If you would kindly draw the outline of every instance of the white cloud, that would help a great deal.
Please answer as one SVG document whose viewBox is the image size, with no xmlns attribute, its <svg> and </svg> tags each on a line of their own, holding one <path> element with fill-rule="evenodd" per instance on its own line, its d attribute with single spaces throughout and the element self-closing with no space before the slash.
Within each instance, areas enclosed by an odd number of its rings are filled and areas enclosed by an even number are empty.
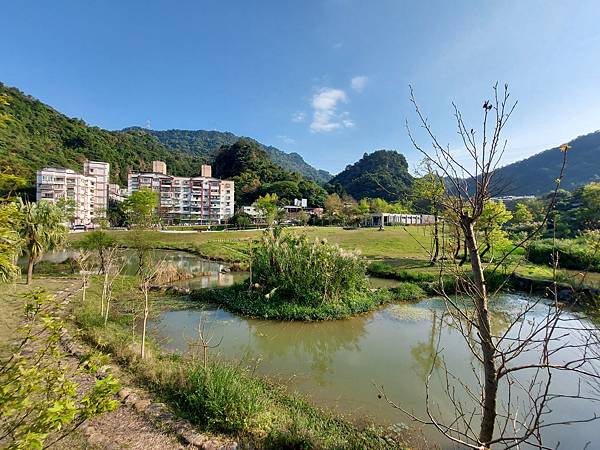
<svg viewBox="0 0 600 450">
<path fill-rule="evenodd" d="M 304 122 L 304 121 L 306 117 L 306 113 L 302 111 L 296 111 L 292 116 L 292 122 L 299 123 Z"/>
<path fill-rule="evenodd" d="M 310 125 L 310 129 L 312 133 L 325 132 L 329 132 L 341 128 L 349 128 L 354 126 L 354 122 L 349 117 L 347 112 L 338 113 L 338 105 L 341 103 L 347 103 L 348 99 L 347 95 L 343 90 L 330 88 L 321 88 L 313 97 L 312 101 L 313 113 L 312 121 Z"/>
<path fill-rule="evenodd" d="M 351 85 L 354 90 L 360 93 L 364 90 L 365 87 L 368 82 L 368 77 L 363 75 L 359 76 L 356 76 L 351 79 Z"/>
<path fill-rule="evenodd" d="M 294 144 L 296 141 L 292 138 L 286 135 L 278 135 L 277 137 L 286 144 Z"/>
</svg>

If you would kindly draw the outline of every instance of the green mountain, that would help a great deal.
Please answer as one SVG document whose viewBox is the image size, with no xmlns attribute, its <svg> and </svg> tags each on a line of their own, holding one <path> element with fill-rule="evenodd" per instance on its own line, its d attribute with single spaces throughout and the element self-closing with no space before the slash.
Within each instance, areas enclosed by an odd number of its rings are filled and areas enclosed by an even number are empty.
<svg viewBox="0 0 600 450">
<path fill-rule="evenodd" d="M 234 180 L 236 184 L 236 203 L 249 206 L 258 196 L 266 194 L 277 194 L 281 204 L 288 205 L 292 203 L 295 198 L 307 198 L 309 206 L 323 206 L 327 195 L 326 191 L 314 181 L 306 179 L 298 172 L 289 172 L 273 162 L 271 156 L 254 140 L 242 138 L 230 145 L 223 145 L 214 156 L 213 167 L 215 176 Z"/>
<path fill-rule="evenodd" d="M 123 130 L 126 131 L 134 130 L 147 133 L 155 137 L 165 146 L 170 149 L 181 151 L 204 157 L 209 160 L 213 159 L 221 146 L 226 145 L 231 145 L 238 141 L 241 137 L 229 132 L 198 130 L 148 130 L 136 127 Z M 305 162 L 301 155 L 297 153 L 286 153 L 273 146 L 267 146 L 253 139 L 244 137 L 244 139 L 253 141 L 263 150 L 267 153 L 272 161 L 287 171 L 300 173 L 306 178 L 322 184 L 330 180 L 332 176 L 326 171 L 317 169 Z"/>
<path fill-rule="evenodd" d="M 329 181 L 330 185 L 347 193 L 357 200 L 364 198 L 381 198 L 389 201 L 393 201 L 405 198 L 409 195 L 409 191 L 414 178 L 408 173 L 408 163 L 403 155 L 393 150 L 379 150 L 369 154 L 365 153 L 359 161 L 346 167 L 344 171 L 338 174 Z"/>
<path fill-rule="evenodd" d="M 559 174 L 564 154 L 557 147 L 542 152 L 521 161 L 497 169 L 494 176 L 496 185 L 500 195 L 538 195 L 546 193 L 554 189 L 555 181 Z M 561 188 L 572 191 L 578 187 L 591 182 L 600 181 L 600 130 L 579 137 L 569 142 L 570 148 L 567 154 L 567 161 L 563 179 L 561 183 Z"/>
<path fill-rule="evenodd" d="M 7 104 L 0 104 L 0 114 L 8 115 L 9 119 L 6 125 L 0 128 L 0 170 L 24 176 L 33 184 L 35 180 L 35 174 L 38 169 L 49 166 L 63 167 L 81 171 L 84 159 L 105 161 L 111 163 L 111 180 L 126 186 L 128 170 L 151 170 L 151 161 L 162 160 L 167 163 L 170 173 L 183 176 L 197 174 L 201 164 L 207 162 L 205 157 L 180 150 L 168 149 L 153 136 L 146 133 L 133 130 L 116 132 L 89 126 L 81 119 L 69 118 L 34 98 L 24 94 L 15 88 L 8 87 L 0 83 L 0 95 Z"/>
</svg>

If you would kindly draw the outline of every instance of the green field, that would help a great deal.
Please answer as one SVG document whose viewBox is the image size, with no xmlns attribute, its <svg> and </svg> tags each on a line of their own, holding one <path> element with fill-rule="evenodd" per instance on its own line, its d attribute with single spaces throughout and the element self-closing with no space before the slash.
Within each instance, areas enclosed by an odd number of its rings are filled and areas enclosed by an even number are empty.
<svg viewBox="0 0 600 450">
<path fill-rule="evenodd" d="M 304 233 L 311 237 L 327 240 L 349 250 L 358 250 L 370 260 L 381 260 L 388 264 L 405 269 L 436 272 L 439 268 L 428 266 L 428 250 L 431 244 L 429 227 L 412 226 L 410 227 L 388 227 L 383 231 L 373 228 L 365 228 L 348 230 L 338 227 L 296 227 L 289 230 L 298 233 Z M 200 232 L 192 233 L 172 233 L 156 231 L 142 231 L 140 236 L 154 247 L 160 248 L 189 251 L 204 257 L 229 262 L 245 262 L 251 242 L 259 237 L 263 231 L 259 230 L 245 231 Z M 552 279 L 552 272 L 550 268 L 530 263 L 517 256 L 512 258 L 507 270 L 514 270 L 524 276 L 539 279 Z M 600 273 L 591 272 L 584 275 L 578 271 L 568 270 L 559 270 L 559 279 L 577 285 L 583 280 L 590 286 L 600 287 Z M 133 246 L 134 242 L 132 231 L 108 231 L 122 245 Z M 70 234 L 70 241 L 74 243 L 83 238 L 84 234 Z"/>
<path fill-rule="evenodd" d="M 398 227 L 389 227 L 382 231 L 372 228 L 345 230 L 339 227 L 295 227 L 290 231 L 304 233 L 311 237 L 326 239 L 332 243 L 336 243 L 347 249 L 360 250 L 364 256 L 370 259 L 382 259 L 411 264 L 415 262 L 421 266 L 428 258 L 425 248 L 430 246 L 429 227 L 414 227 L 406 228 Z M 219 259 L 226 261 L 243 261 L 245 252 L 252 240 L 256 239 L 264 232 L 259 230 L 245 231 L 201 232 L 191 233 L 173 233 L 157 231 L 146 231 L 138 232 L 146 242 L 157 248 L 185 250 L 210 258 Z M 133 231 L 108 231 L 117 241 L 126 246 L 133 246 Z M 74 243 L 83 238 L 84 234 L 70 234 L 70 241 Z"/>
</svg>

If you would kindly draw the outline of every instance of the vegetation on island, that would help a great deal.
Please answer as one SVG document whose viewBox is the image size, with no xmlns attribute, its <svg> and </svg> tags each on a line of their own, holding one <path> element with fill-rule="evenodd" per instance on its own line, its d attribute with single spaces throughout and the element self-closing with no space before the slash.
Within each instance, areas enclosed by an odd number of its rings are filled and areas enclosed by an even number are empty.
<svg viewBox="0 0 600 450">
<path fill-rule="evenodd" d="M 370 290 L 366 271 L 366 260 L 359 253 L 345 250 L 322 239 L 311 240 L 306 236 L 275 229 L 266 231 L 259 242 L 252 247 L 249 266 L 250 276 L 249 281 L 227 288 L 195 291 L 195 299 L 220 304 L 231 310 L 245 315 L 272 319 L 293 320 L 325 320 L 346 318 L 355 314 L 367 312 L 379 306 L 394 301 L 420 299 L 426 294 L 419 286 L 407 282 L 395 289 Z"/>
</svg>

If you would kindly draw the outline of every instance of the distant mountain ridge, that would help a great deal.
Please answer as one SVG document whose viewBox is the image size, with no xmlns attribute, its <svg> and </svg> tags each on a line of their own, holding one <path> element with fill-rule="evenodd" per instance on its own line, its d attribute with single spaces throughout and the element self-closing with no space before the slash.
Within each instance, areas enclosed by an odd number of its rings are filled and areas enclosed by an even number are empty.
<svg viewBox="0 0 600 450">
<path fill-rule="evenodd" d="M 286 153 L 275 147 L 265 145 L 251 138 L 239 136 L 229 132 L 202 130 L 182 130 L 178 129 L 164 130 L 154 130 L 137 127 L 130 127 L 122 131 L 135 131 L 148 133 L 156 138 L 167 148 L 185 152 L 212 160 L 222 145 L 231 145 L 243 138 L 257 143 L 260 148 L 266 151 L 274 163 L 291 172 L 298 172 L 308 179 L 324 184 L 332 178 L 331 174 L 326 171 L 317 169 L 310 165 L 297 153 Z"/>
<path fill-rule="evenodd" d="M 554 189 L 557 177 L 559 176 L 563 155 L 557 146 L 551 149 L 543 151 L 523 160 L 507 165 L 496 170 L 494 176 L 497 185 L 502 186 L 501 195 L 541 195 Z M 600 130 L 573 139 L 568 143 L 571 147 L 567 154 L 567 161 L 561 186 L 562 189 L 573 190 L 582 185 L 592 182 L 600 182 Z"/>
</svg>

